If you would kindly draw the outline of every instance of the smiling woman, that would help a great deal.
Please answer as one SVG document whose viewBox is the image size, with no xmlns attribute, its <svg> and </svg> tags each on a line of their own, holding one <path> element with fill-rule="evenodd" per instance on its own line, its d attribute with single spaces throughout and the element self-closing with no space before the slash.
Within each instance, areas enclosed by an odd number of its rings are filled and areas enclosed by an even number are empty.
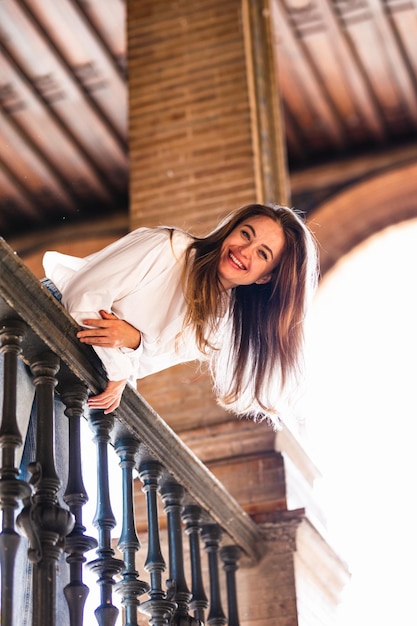
<svg viewBox="0 0 417 626">
<path fill-rule="evenodd" d="M 264 284 L 270 281 L 278 263 L 280 255 L 285 246 L 285 237 L 282 225 L 274 221 L 269 217 L 259 215 L 248 219 L 233 230 L 228 237 L 224 240 L 218 265 L 218 277 L 225 291 L 241 285 L 258 284 Z"/>
<path fill-rule="evenodd" d="M 63 304 L 80 324 L 88 327 L 78 333 L 79 340 L 94 346 L 107 371 L 109 381 L 105 391 L 89 400 L 89 405 L 109 412 L 117 408 L 126 383 L 183 362 L 196 360 L 209 362 L 218 401 L 225 408 L 240 414 L 269 418 L 274 425 L 278 425 L 280 412 L 285 408 L 285 392 L 297 376 L 301 353 L 306 305 L 317 278 L 317 256 L 312 236 L 301 218 L 291 209 L 253 204 L 230 214 L 206 237 L 198 238 L 175 228 L 138 229 L 95 254 L 83 259 L 52 253 L 46 253 L 44 264 L 47 276 L 56 284 L 63 296 Z"/>
</svg>

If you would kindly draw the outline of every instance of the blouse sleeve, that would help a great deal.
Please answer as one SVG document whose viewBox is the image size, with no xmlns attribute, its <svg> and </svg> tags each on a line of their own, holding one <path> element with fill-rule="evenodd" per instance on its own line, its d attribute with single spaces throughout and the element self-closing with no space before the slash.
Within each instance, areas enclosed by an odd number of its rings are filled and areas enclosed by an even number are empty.
<svg viewBox="0 0 417 626">
<path fill-rule="evenodd" d="M 140 290 L 154 276 L 157 266 L 161 272 L 165 264 L 173 263 L 173 257 L 170 241 L 169 230 L 140 228 L 85 259 L 82 267 L 70 268 L 77 265 L 70 256 L 66 261 L 65 255 L 56 255 L 51 258 L 51 253 L 45 253 L 44 266 L 48 277 L 52 279 L 63 294 L 63 304 L 78 323 L 82 325 L 85 318 L 99 318 L 100 309 L 111 312 L 138 327 L 135 323 L 135 311 L 131 310 L 138 301 Z M 132 379 L 143 346 L 134 351 L 129 351 L 116 348 L 101 348 L 95 345 L 94 349 L 103 363 L 110 380 Z M 125 304 L 130 302 L 130 308 Z"/>
</svg>

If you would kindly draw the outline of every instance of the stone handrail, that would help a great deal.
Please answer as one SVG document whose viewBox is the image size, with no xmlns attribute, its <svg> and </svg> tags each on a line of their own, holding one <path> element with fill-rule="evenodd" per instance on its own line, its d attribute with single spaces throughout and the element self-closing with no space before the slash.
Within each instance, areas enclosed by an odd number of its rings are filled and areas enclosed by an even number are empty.
<svg viewBox="0 0 417 626">
<path fill-rule="evenodd" d="M 182 484 L 189 494 L 223 529 L 244 552 L 248 564 L 258 562 L 264 554 L 265 548 L 260 530 L 223 486 L 133 387 L 127 385 L 120 406 L 115 413 L 121 424 L 134 434 L 177 481 Z M 0 237 L 0 320 L 18 315 L 32 330 L 62 361 L 94 394 L 103 390 L 106 380 L 104 370 L 93 349 L 80 343 L 76 337 L 78 325 L 68 313 L 41 284 L 4 240 Z"/>
</svg>

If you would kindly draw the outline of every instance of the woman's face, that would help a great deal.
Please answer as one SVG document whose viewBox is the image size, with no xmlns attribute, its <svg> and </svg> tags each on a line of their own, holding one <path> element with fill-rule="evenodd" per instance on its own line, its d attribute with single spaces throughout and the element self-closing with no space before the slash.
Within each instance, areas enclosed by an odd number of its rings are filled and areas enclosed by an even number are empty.
<svg viewBox="0 0 417 626">
<path fill-rule="evenodd" d="M 218 275 L 223 288 L 227 290 L 240 285 L 259 284 L 269 282 L 276 267 L 285 244 L 285 235 L 281 224 L 266 216 L 256 215 L 245 220 L 238 225 L 223 242 L 218 267 Z"/>
</svg>

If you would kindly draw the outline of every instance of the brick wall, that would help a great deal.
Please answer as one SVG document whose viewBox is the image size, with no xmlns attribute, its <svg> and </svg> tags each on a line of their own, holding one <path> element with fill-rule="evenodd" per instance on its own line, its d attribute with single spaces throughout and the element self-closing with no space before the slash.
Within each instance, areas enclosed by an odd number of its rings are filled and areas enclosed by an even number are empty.
<svg viewBox="0 0 417 626">
<path fill-rule="evenodd" d="M 132 228 L 144 225 L 171 224 L 191 229 L 198 234 L 205 232 L 225 213 L 255 200 L 255 187 L 249 99 L 247 83 L 241 2 L 237 0 L 164 1 L 160 0 L 131 0 L 128 4 L 128 60 L 130 115 L 129 124 L 131 174 L 130 191 Z"/>
</svg>

